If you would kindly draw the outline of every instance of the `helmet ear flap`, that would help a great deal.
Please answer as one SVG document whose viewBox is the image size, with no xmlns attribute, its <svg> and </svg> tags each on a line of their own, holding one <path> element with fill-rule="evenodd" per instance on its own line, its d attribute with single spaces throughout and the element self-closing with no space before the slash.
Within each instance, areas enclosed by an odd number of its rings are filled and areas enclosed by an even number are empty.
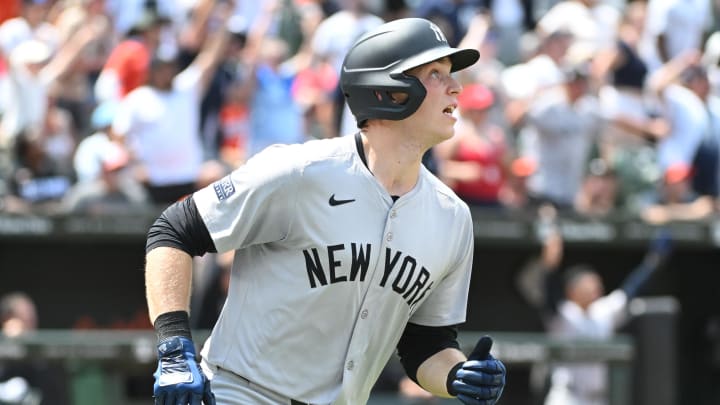
<svg viewBox="0 0 720 405">
<path fill-rule="evenodd" d="M 375 91 L 376 98 L 381 101 L 385 98 L 389 99 L 393 104 L 404 105 L 408 102 L 409 98 L 409 94 L 406 92 L 395 92 L 385 91 L 384 94 L 378 91 Z"/>
<path fill-rule="evenodd" d="M 413 114 L 422 103 L 426 94 L 425 86 L 416 77 L 404 74 L 394 74 L 379 85 L 355 85 L 352 92 L 344 92 L 346 100 L 358 123 L 371 119 L 403 120 Z"/>
</svg>

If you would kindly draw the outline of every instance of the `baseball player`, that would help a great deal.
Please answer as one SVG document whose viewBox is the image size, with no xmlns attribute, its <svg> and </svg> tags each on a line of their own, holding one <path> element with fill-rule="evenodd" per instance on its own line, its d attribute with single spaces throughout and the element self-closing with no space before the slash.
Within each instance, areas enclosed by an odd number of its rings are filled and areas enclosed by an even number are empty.
<svg viewBox="0 0 720 405">
<path fill-rule="evenodd" d="M 166 209 L 149 231 L 147 244 L 146 281 L 149 313 L 158 335 L 159 364 L 155 374 L 155 404 L 306 404 L 364 404 L 389 357 L 397 350 L 408 376 L 429 392 L 442 397 L 456 397 L 466 404 L 495 404 L 504 389 L 506 368 L 490 354 L 491 338 L 483 338 L 468 358 L 458 349 L 456 324 L 464 323 L 474 244 L 472 222 L 468 206 L 421 165 L 421 157 L 430 147 L 452 136 L 460 85 L 451 74 L 478 61 L 477 50 L 451 48 L 439 27 L 424 19 L 412 18 L 391 21 L 363 35 L 345 56 L 340 85 L 359 126 L 358 134 L 302 144 L 271 146 L 226 177 Z M 208 341 L 204 344 L 202 367 L 198 365 L 188 322 L 192 256 L 234 250 L 235 256 L 227 300 Z"/>
<path fill-rule="evenodd" d="M 589 265 L 580 264 L 561 270 L 564 253 L 564 243 L 556 211 L 553 207 L 546 205 L 539 208 L 540 232 L 543 247 L 542 253 L 519 272 L 517 280 L 519 289 L 528 302 L 538 309 L 550 336 L 558 340 L 581 339 L 602 341 L 611 338 L 628 320 L 627 308 L 631 300 L 637 296 L 657 272 L 665 266 L 673 250 L 671 235 L 665 230 L 660 230 L 652 241 L 642 261 L 627 275 L 617 288 L 606 294 L 604 283 L 600 274 Z M 542 387 L 545 405 L 611 405 L 610 385 L 608 365 L 602 362 L 555 362 L 548 371 L 545 364 L 537 366 L 533 373 L 542 376 L 549 371 L 547 378 L 548 387 Z"/>
</svg>

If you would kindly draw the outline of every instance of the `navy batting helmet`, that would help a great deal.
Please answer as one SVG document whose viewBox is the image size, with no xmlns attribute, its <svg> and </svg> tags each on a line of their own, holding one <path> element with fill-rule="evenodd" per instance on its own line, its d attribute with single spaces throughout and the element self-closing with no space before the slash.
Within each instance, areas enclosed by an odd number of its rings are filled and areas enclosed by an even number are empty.
<svg viewBox="0 0 720 405">
<path fill-rule="evenodd" d="M 410 69 L 446 57 L 450 58 L 453 72 L 466 68 L 478 60 L 479 52 L 474 49 L 459 49 L 450 47 L 444 35 L 437 25 L 425 19 L 419 18 L 403 18 L 386 23 L 364 34 L 353 46 L 347 54 L 343 62 L 340 80 L 341 87 L 346 100 L 359 125 L 368 119 L 402 120 L 414 113 L 421 104 L 426 94 L 425 88 L 418 79 L 404 73 Z M 404 103 L 397 103 L 388 94 L 394 92 L 406 93 L 408 97 Z"/>
</svg>

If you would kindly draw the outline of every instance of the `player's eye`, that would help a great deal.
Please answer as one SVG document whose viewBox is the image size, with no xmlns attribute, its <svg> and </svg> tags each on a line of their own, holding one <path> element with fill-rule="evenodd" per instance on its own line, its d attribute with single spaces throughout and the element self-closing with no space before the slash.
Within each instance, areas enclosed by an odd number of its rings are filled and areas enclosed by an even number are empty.
<svg viewBox="0 0 720 405">
<path fill-rule="evenodd" d="M 443 83 L 446 82 L 453 77 L 451 73 L 436 69 L 434 69 L 428 74 L 429 79 L 435 81 Z"/>
</svg>

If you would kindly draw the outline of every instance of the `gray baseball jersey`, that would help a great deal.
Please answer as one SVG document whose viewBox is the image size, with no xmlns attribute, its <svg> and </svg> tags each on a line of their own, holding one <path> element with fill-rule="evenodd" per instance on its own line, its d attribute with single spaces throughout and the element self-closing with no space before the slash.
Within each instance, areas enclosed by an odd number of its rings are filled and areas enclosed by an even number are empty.
<svg viewBox="0 0 720 405">
<path fill-rule="evenodd" d="M 366 403 L 373 385 L 394 350 L 407 322 L 430 326 L 445 326 L 464 322 L 474 243 L 470 209 L 447 187 L 423 167 L 416 187 L 395 202 L 362 162 L 352 136 L 327 140 L 311 141 L 301 145 L 270 147 L 222 180 L 195 193 L 194 200 L 219 252 L 236 250 L 227 301 L 203 353 L 208 365 L 225 368 L 259 385 L 298 400 L 313 403 L 355 404 Z"/>
</svg>

